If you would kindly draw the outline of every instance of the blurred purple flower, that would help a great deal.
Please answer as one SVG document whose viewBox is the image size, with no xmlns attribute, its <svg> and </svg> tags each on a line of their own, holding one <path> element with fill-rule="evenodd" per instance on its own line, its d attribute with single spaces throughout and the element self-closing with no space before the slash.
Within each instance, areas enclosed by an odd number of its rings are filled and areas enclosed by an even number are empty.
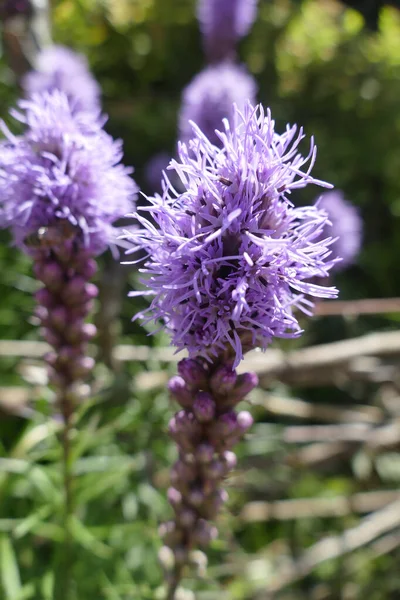
<svg viewBox="0 0 400 600">
<path fill-rule="evenodd" d="M 221 146 L 222 142 L 214 131 L 222 128 L 222 118 L 231 118 L 233 114 L 233 102 L 242 110 L 247 102 L 255 104 L 256 88 L 256 82 L 243 66 L 240 66 L 227 62 L 218 65 L 210 66 L 205 69 L 196 76 L 183 92 L 182 106 L 179 120 L 180 140 L 186 142 L 194 135 L 190 120 L 197 125 L 213 144 Z"/>
<path fill-rule="evenodd" d="M 256 18 L 257 8 L 257 0 L 199 0 L 197 13 L 203 38 L 205 50 L 210 61 L 217 62 L 226 58 L 232 58 L 235 52 L 235 46 L 237 41 L 247 34 Z"/>
<path fill-rule="evenodd" d="M 0 0 L 0 19 L 6 20 L 6 19 L 15 17 L 19 15 L 25 15 L 30 16 L 32 12 L 32 5 L 30 0 Z"/>
<path fill-rule="evenodd" d="M 136 185 L 129 175 L 132 170 L 119 164 L 122 157 L 122 143 L 114 140 L 101 128 L 105 120 L 100 121 L 96 114 L 74 111 L 66 95 L 55 89 L 19 102 L 19 110 L 11 111 L 14 118 L 25 125 L 25 131 L 19 138 L 9 132 L 3 122 L 2 128 L 7 138 L 0 146 L 0 226 L 12 228 L 17 245 L 28 251 L 27 238 L 42 228 L 67 223 L 78 230 L 81 243 L 89 253 L 96 254 L 104 250 L 115 238 L 115 230 L 112 224 L 131 210 L 137 191 Z"/>
<path fill-rule="evenodd" d="M 327 212 L 331 224 L 326 224 L 323 232 L 323 236 L 329 236 L 333 238 L 337 238 L 332 244 L 330 248 L 334 258 L 340 257 L 342 259 L 335 264 L 335 270 L 342 270 L 355 262 L 360 251 L 362 242 L 363 221 L 359 213 L 358 209 L 345 199 L 342 191 L 333 190 L 320 196 L 317 202 L 317 206 Z"/>
<path fill-rule="evenodd" d="M 74 110 L 100 111 L 100 87 L 90 72 L 87 61 L 85 56 L 77 53 L 66 47 L 55 45 L 43 49 L 37 59 L 36 69 L 30 72 L 23 78 L 22 85 L 27 97 L 35 93 L 58 89 L 66 94 L 69 99 Z"/>
<path fill-rule="evenodd" d="M 140 315 L 146 322 L 156 319 L 164 320 L 178 349 L 187 348 L 190 356 L 221 357 L 228 351 L 234 355 L 234 367 L 241 359 L 244 351 L 257 346 L 266 348 L 274 337 L 298 337 L 302 332 L 293 310 L 301 310 L 309 315 L 313 305 L 308 296 L 335 298 L 337 289 L 311 283 L 313 277 L 326 277 L 335 262 L 329 256 L 331 239 L 320 239 L 327 220 L 327 212 L 317 206 L 296 207 L 288 200 L 292 192 L 309 184 L 331 187 L 310 175 L 316 156 L 316 148 L 312 139 L 308 156 L 304 158 L 297 149 L 304 136 L 301 128 L 287 126 L 283 134 L 277 134 L 269 110 L 265 113 L 261 106 L 253 108 L 249 103 L 242 114 L 237 108 L 231 120 L 224 120 L 221 149 L 212 144 L 197 126 L 193 124 L 193 140 L 179 146 L 179 161 L 170 162 L 178 174 L 185 189 L 181 195 L 171 186 L 165 188 L 163 195 L 147 198 L 152 206 L 139 209 L 150 213 L 150 220 L 136 212 L 141 228 L 130 235 L 133 245 L 132 252 L 142 248 L 148 253 L 143 271 L 150 277 L 144 281 L 149 290 L 143 293 L 155 296 L 149 309 Z"/>
</svg>

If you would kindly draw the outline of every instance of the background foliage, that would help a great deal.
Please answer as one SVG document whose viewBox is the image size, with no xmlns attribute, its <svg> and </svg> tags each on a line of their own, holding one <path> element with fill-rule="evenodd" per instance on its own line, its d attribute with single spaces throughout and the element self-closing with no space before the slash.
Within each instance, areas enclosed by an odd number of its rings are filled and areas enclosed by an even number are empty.
<svg viewBox="0 0 400 600">
<path fill-rule="evenodd" d="M 269 106 L 281 129 L 288 122 L 302 123 L 308 135 L 314 134 L 319 150 L 315 174 L 343 189 L 347 197 L 360 207 L 365 223 L 364 247 L 358 264 L 337 277 L 342 299 L 400 296 L 400 281 L 398 277 L 400 194 L 400 13 L 391 6 L 381 9 L 378 32 L 366 29 L 361 14 L 334 0 L 260 0 L 258 21 L 240 47 L 240 56 L 257 79 L 260 101 Z M 170 512 L 164 495 L 175 451 L 165 432 L 172 409 L 163 386 L 175 366 L 158 351 L 169 343 L 162 333 L 150 338 L 130 319 L 142 301 L 127 301 L 125 292 L 136 283 L 135 271 L 118 268 L 107 255 L 101 259 L 105 280 L 115 286 L 103 302 L 113 302 L 120 311 L 119 343 L 149 345 L 138 360 L 128 360 L 112 371 L 99 360 L 92 384 L 96 392 L 80 409 L 75 441 L 74 599 L 141 600 L 162 598 L 162 575 L 157 559 L 159 544 L 157 526 Z M 298 420 L 253 406 L 257 424 L 240 449 L 242 471 L 229 481 L 231 503 L 221 519 L 221 536 L 212 548 L 207 575 L 198 564 L 199 577 L 186 579 L 185 588 L 198 591 L 198 599 L 356 599 L 365 596 L 373 600 L 399 598 L 398 543 L 383 552 L 370 545 L 323 563 L 269 596 L 267 591 L 276 573 L 324 536 L 340 533 L 359 522 L 360 516 L 351 509 L 344 515 L 249 521 L 244 508 L 249 502 L 304 498 L 323 499 L 374 490 L 396 489 L 400 478 L 400 465 L 396 445 L 385 453 L 373 453 L 358 442 L 333 460 L 310 466 L 290 459 L 297 450 L 284 436 L 285 427 Z M 145 178 L 145 165 L 157 151 L 174 152 L 181 90 L 204 65 L 194 0 L 60 0 L 53 4 L 53 39 L 85 53 L 103 90 L 104 111 L 110 115 L 108 131 L 124 139 L 125 163 L 135 165 L 136 179 L 145 192 L 151 192 Z M 60 470 L 59 420 L 52 418 L 52 392 L 48 390 L 40 358 L 15 356 L 7 342 L 0 347 L 0 599 L 52 599 L 54 578 L 62 551 L 62 478 Z M 0 340 L 38 340 L 32 294 L 36 287 L 28 259 L 9 246 L 9 235 L 2 231 L 0 250 Z M 349 404 L 384 412 L 382 385 L 337 378 L 330 387 L 291 386 L 274 379 L 266 384 L 272 396 L 296 397 L 342 410 Z M 375 330 L 396 329 L 399 314 L 379 316 L 317 318 L 307 326 L 301 345 L 348 338 Z M 19 93 L 3 56 L 0 65 L 0 99 L 3 118 Z M 267 392 L 259 390 L 253 401 L 262 405 Z M 306 191 L 299 201 L 313 200 L 312 191 Z"/>
</svg>

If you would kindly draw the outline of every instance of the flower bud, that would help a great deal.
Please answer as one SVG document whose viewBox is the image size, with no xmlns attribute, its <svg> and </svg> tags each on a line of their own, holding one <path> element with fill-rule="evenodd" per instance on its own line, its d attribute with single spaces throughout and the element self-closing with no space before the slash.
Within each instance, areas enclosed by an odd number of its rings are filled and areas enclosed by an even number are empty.
<svg viewBox="0 0 400 600">
<path fill-rule="evenodd" d="M 254 420 L 250 412 L 246 411 L 240 411 L 237 416 L 237 423 L 239 428 L 242 433 L 244 433 L 249 429 L 250 429 L 254 422 Z"/>
<path fill-rule="evenodd" d="M 71 369 L 71 373 L 74 378 L 78 379 L 86 376 L 95 366 L 95 362 L 93 358 L 88 356 L 83 356 L 74 361 L 74 363 Z"/>
<path fill-rule="evenodd" d="M 63 288 L 62 293 L 62 297 L 64 301 L 68 304 L 73 304 L 77 302 L 81 303 L 85 291 L 86 281 L 83 277 L 79 276 L 74 276 L 67 282 Z"/>
<path fill-rule="evenodd" d="M 181 360 L 178 364 L 178 372 L 180 376 L 184 379 L 190 389 L 199 389 L 205 385 L 207 381 L 207 373 L 204 367 L 199 361 L 195 359 L 186 358 Z"/>
<path fill-rule="evenodd" d="M 53 346 L 55 348 L 59 347 L 60 344 L 61 346 L 62 341 L 58 335 L 55 332 L 48 328 L 43 328 L 42 333 L 43 337 L 49 345 Z"/>
<path fill-rule="evenodd" d="M 197 515 L 195 511 L 188 507 L 184 506 L 178 511 L 177 518 L 182 527 L 189 529 L 193 526 L 197 519 Z"/>
<path fill-rule="evenodd" d="M 198 445 L 194 453 L 194 455 L 197 461 L 202 464 L 206 464 L 211 462 L 214 456 L 215 451 L 214 447 L 210 444 L 205 442 L 199 445 Z"/>
<path fill-rule="evenodd" d="M 238 376 L 236 385 L 232 391 L 232 398 L 235 398 L 237 402 L 241 400 L 257 386 L 259 381 L 256 373 L 248 372 Z"/>
<path fill-rule="evenodd" d="M 220 489 L 213 492 L 206 500 L 202 507 L 202 514 L 208 518 L 206 519 L 214 519 L 217 515 L 219 511 L 223 504 L 227 502 L 229 498 L 227 493 L 225 489 Z"/>
<path fill-rule="evenodd" d="M 181 505 L 182 503 L 182 494 L 176 489 L 172 487 L 170 487 L 167 492 L 167 497 L 170 504 L 175 508 Z"/>
<path fill-rule="evenodd" d="M 35 296 L 37 303 L 44 306 L 48 308 L 51 308 L 54 304 L 55 300 L 53 294 L 51 294 L 46 288 L 42 288 L 37 291 L 36 290 Z"/>
<path fill-rule="evenodd" d="M 193 532 L 193 537 L 196 542 L 201 546 L 207 546 L 211 541 L 217 537 L 218 533 L 217 528 L 213 525 L 209 523 L 204 519 L 199 519 L 196 524 L 195 528 Z"/>
<path fill-rule="evenodd" d="M 87 258 L 86 260 L 82 261 L 82 264 L 77 267 L 77 271 L 87 280 L 91 279 L 92 276 L 96 273 L 97 269 L 97 265 L 96 261 L 92 258 Z"/>
<path fill-rule="evenodd" d="M 199 488 L 194 488 L 189 492 L 188 496 L 188 500 L 193 507 L 197 507 L 201 506 L 204 501 L 206 497 L 203 491 Z"/>
<path fill-rule="evenodd" d="M 75 358 L 76 360 L 77 356 L 77 349 L 70 346 L 63 346 L 63 347 L 59 349 L 57 356 L 57 365 L 60 366 L 72 364 Z"/>
<path fill-rule="evenodd" d="M 195 473 L 192 467 L 188 465 L 181 460 L 179 460 L 172 466 L 170 477 L 171 481 L 175 486 L 178 482 L 182 481 L 184 482 L 188 482 L 192 481 L 195 476 Z"/>
<path fill-rule="evenodd" d="M 71 318 L 78 318 L 82 317 L 84 318 L 92 311 L 93 307 L 93 301 L 89 299 L 90 300 L 86 300 L 82 301 L 82 304 L 76 304 L 72 307 L 69 309 L 71 316 Z"/>
<path fill-rule="evenodd" d="M 213 459 L 209 464 L 204 466 L 203 472 L 206 477 L 213 480 L 222 479 L 225 475 L 227 471 L 224 462 L 219 459 Z"/>
<path fill-rule="evenodd" d="M 168 389 L 171 394 L 183 408 L 191 408 L 193 403 L 193 394 L 189 391 L 183 378 L 179 376 L 173 376 L 168 383 Z"/>
<path fill-rule="evenodd" d="M 237 431 L 237 414 L 232 410 L 226 412 L 219 416 L 215 423 L 212 424 L 211 429 L 210 436 L 213 441 L 220 442 L 225 438 L 233 434 Z"/>
<path fill-rule="evenodd" d="M 47 363 L 48 365 L 53 366 L 56 364 L 57 360 L 58 357 L 56 353 L 52 351 L 49 352 L 48 352 L 44 355 L 44 359 Z"/>
<path fill-rule="evenodd" d="M 49 321 L 51 322 L 52 326 L 58 329 L 63 330 L 67 325 L 69 320 L 67 311 L 65 307 L 61 306 L 57 306 L 49 312 Z"/>
<path fill-rule="evenodd" d="M 192 438 L 197 437 L 201 432 L 201 428 L 199 424 L 196 420 L 193 413 L 185 410 L 180 410 L 175 416 L 177 431 L 186 435 Z"/>
<path fill-rule="evenodd" d="M 53 290 L 59 289 L 60 286 L 63 282 L 63 271 L 61 267 L 57 262 L 53 261 L 45 261 L 44 263 L 38 262 L 34 266 L 34 270 L 36 277 L 40 280 L 49 288 Z"/>
<path fill-rule="evenodd" d="M 197 419 L 200 423 L 212 421 L 215 415 L 216 408 L 215 403 L 212 397 L 209 393 L 205 392 L 198 392 L 194 400 L 193 407 L 193 411 Z"/>
<path fill-rule="evenodd" d="M 210 386 L 213 392 L 219 395 L 223 395 L 231 391 L 235 385 L 237 380 L 237 375 L 236 371 L 232 369 L 231 365 L 223 364 L 218 367 L 212 376 L 210 382 Z"/>
<path fill-rule="evenodd" d="M 86 297 L 89 299 L 93 299 L 97 297 L 99 292 L 98 287 L 94 284 L 89 282 L 89 283 L 86 284 L 85 289 Z"/>
<path fill-rule="evenodd" d="M 225 464 L 226 472 L 228 472 L 236 468 L 237 464 L 237 458 L 235 453 L 231 451 L 226 451 L 222 453 L 221 458 Z"/>
<path fill-rule="evenodd" d="M 34 313 L 41 323 L 41 324 L 45 325 L 49 323 L 47 321 L 49 313 L 47 309 L 43 306 L 37 306 L 35 309 Z"/>
</svg>

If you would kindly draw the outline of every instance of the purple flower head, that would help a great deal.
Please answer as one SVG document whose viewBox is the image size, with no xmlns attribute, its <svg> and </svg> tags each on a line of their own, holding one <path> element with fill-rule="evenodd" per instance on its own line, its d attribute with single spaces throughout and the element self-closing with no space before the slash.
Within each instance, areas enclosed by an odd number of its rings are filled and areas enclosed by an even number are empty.
<svg viewBox="0 0 400 600">
<path fill-rule="evenodd" d="M 295 207 L 289 199 L 293 191 L 311 184 L 331 186 L 312 177 L 311 172 L 316 156 L 316 149 L 312 139 L 309 154 L 304 158 L 297 149 L 304 136 L 301 128 L 287 126 L 283 134 L 277 134 L 269 110 L 265 113 L 261 106 L 253 108 L 249 103 L 242 114 L 236 107 L 231 120 L 224 120 L 224 130 L 220 135 L 222 148 L 215 147 L 193 123 L 193 139 L 187 144 L 179 144 L 179 161 L 171 161 L 186 190 L 180 195 L 171 187 L 167 187 L 162 196 L 149 197 L 150 206 L 140 209 L 150 213 L 151 220 L 140 214 L 135 215 L 142 227 L 131 235 L 133 245 L 132 251 L 143 249 L 148 253 L 143 272 L 149 275 L 145 282 L 154 298 L 144 320 L 163 319 L 172 335 L 173 342 L 179 349 L 187 348 L 190 356 L 221 356 L 230 348 L 236 366 L 246 350 L 258 346 L 266 348 L 274 337 L 297 337 L 302 333 L 295 314 L 297 309 L 309 314 L 313 305 L 308 296 L 335 298 L 337 290 L 310 282 L 315 277 L 326 277 L 335 262 L 330 257 L 330 238 L 320 239 L 328 214 L 318 206 Z"/>
<path fill-rule="evenodd" d="M 5 20 L 21 15 L 26 16 L 30 16 L 32 13 L 32 5 L 30 0 L 0 0 L 0 19 Z"/>
<path fill-rule="evenodd" d="M 257 0 L 199 0 L 197 13 L 203 38 L 204 46 L 209 60 L 217 62 L 226 58 L 230 58 L 234 55 L 236 42 L 248 33 L 256 17 L 257 7 Z"/>
<path fill-rule="evenodd" d="M 93 254 L 103 251 L 109 243 L 115 239 L 115 231 L 112 224 L 132 209 L 132 203 L 137 191 L 136 185 L 128 174 L 132 171 L 119 163 L 122 157 L 122 146 L 120 141 L 114 141 L 102 128 L 102 124 L 93 113 L 73 111 L 66 95 L 57 90 L 35 95 L 29 100 L 20 100 L 18 111 L 12 111 L 12 116 L 25 125 L 25 131 L 19 138 L 9 132 L 3 123 L 2 127 L 7 139 L 0 146 L 0 226 L 11 227 L 17 244 L 24 249 L 28 249 L 27 238 L 41 228 L 68 224 L 78 232 L 82 245 Z"/>
<path fill-rule="evenodd" d="M 222 146 L 222 142 L 219 136 L 215 133 L 215 129 L 221 129 L 223 118 L 232 118 L 234 102 L 241 111 L 247 102 L 255 104 L 256 84 L 254 79 L 247 71 L 244 66 L 240 66 L 227 62 L 208 67 L 198 74 L 183 92 L 182 106 L 179 120 L 180 140 L 186 142 L 194 135 L 190 121 L 194 122 L 214 145 Z"/>
<path fill-rule="evenodd" d="M 337 238 L 331 245 L 332 256 L 341 258 L 341 260 L 335 264 L 335 270 L 340 270 L 345 268 L 355 262 L 360 251 L 362 240 L 363 223 L 358 210 L 350 202 L 346 201 L 341 191 L 334 190 L 321 195 L 317 202 L 318 207 L 324 209 L 327 213 L 331 224 L 327 223 L 324 230 L 323 235 Z"/>
<path fill-rule="evenodd" d="M 22 82 L 22 86 L 28 97 L 35 93 L 58 89 L 66 94 L 71 102 L 71 106 L 76 110 L 100 111 L 100 87 L 90 72 L 86 58 L 82 55 L 75 52 L 66 47 L 54 45 L 43 49 L 37 59 L 36 68 L 25 76 Z"/>
</svg>

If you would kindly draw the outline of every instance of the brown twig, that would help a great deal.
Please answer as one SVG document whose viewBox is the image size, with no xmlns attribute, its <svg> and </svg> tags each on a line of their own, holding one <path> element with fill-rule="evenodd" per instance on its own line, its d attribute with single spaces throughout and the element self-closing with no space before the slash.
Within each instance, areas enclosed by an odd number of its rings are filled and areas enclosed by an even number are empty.
<svg viewBox="0 0 400 600">
<path fill-rule="evenodd" d="M 345 301 L 328 301 L 318 302 L 315 307 L 315 316 L 334 316 L 338 315 L 345 316 L 371 315 L 376 314 L 380 314 L 400 312 L 400 298 L 380 298 L 376 299 L 365 299 Z"/>
<path fill-rule="evenodd" d="M 266 589 L 254 597 L 258 600 L 266 600 L 272 597 L 271 595 L 281 590 L 311 573 L 314 569 L 326 561 L 341 557 L 370 543 L 382 535 L 400 526 L 400 500 L 396 500 L 387 506 L 366 517 L 356 526 L 345 531 L 342 535 L 326 537 L 312 546 L 304 552 L 298 560 L 282 568 L 276 570 L 276 574 Z"/>
<path fill-rule="evenodd" d="M 384 419 L 383 412 L 379 407 L 363 405 L 346 405 L 346 407 L 336 407 L 332 405 L 320 403 L 316 404 L 299 399 L 258 392 L 255 396 L 253 404 L 256 406 L 260 406 L 268 413 L 280 417 L 289 417 L 293 419 L 316 421 L 332 423 L 357 423 L 378 424 Z"/>
<path fill-rule="evenodd" d="M 239 517 L 245 522 L 249 523 L 273 520 L 283 521 L 304 518 L 340 517 L 355 513 L 367 513 L 381 508 L 389 503 L 400 499 L 400 490 L 380 490 L 374 491 L 357 493 L 350 496 L 341 495 L 323 498 L 307 498 L 275 501 L 271 502 L 257 501 L 247 503 L 243 508 Z"/>
</svg>

